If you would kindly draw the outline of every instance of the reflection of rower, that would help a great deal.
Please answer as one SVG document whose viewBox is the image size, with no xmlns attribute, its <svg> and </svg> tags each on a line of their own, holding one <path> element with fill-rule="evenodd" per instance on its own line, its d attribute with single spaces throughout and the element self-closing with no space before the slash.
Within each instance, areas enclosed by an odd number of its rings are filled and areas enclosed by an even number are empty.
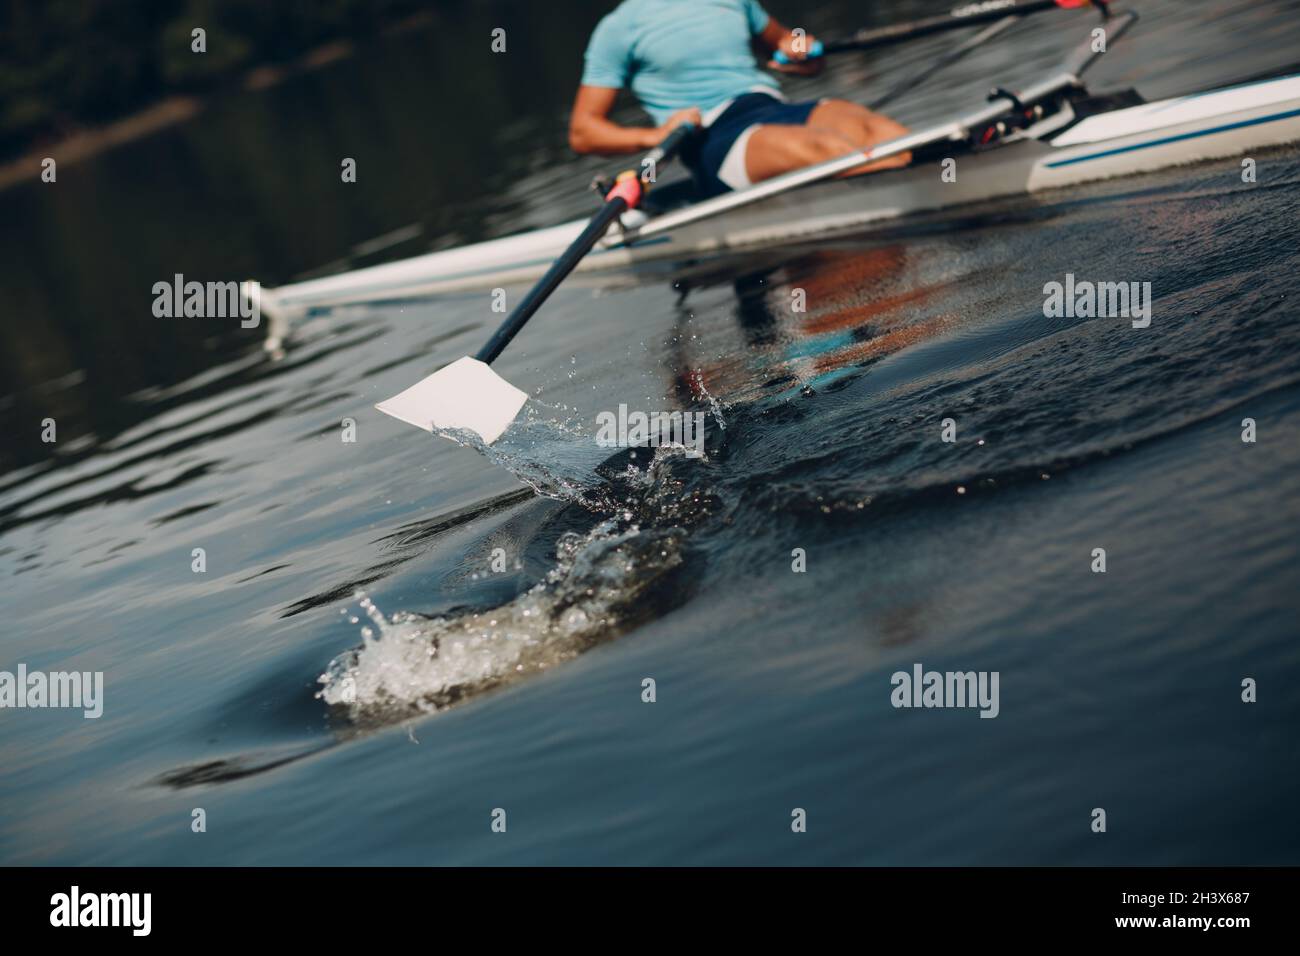
<svg viewBox="0 0 1300 956">
<path fill-rule="evenodd" d="M 804 289 L 809 305 L 807 312 L 796 315 L 786 353 L 788 362 L 798 362 L 802 379 L 876 361 L 912 345 L 942 335 L 951 326 L 952 316 L 931 314 L 924 305 L 937 294 L 951 291 L 958 283 L 952 279 L 937 284 L 924 282 L 914 275 L 909 277 L 907 250 L 904 245 L 890 244 L 859 251 L 819 252 L 793 263 L 784 285 Z"/>
<path fill-rule="evenodd" d="M 734 280 L 736 319 L 744 348 L 705 347 L 703 354 L 724 356 L 704 363 L 687 353 L 688 344 L 697 341 L 698 333 L 691 325 L 695 313 L 679 300 L 678 321 L 671 342 L 670 368 L 674 393 L 684 405 L 698 404 L 707 393 L 728 402 L 750 400 L 873 362 L 917 343 L 935 338 L 951 330 L 954 315 L 925 308 L 929 299 L 951 292 L 960 282 L 956 278 L 936 283 L 896 281 L 907 273 L 908 255 L 905 246 L 893 244 L 864 249 L 818 251 L 750 272 Z M 791 291 L 802 290 L 809 305 L 805 313 L 792 309 Z M 708 284 L 707 275 L 697 277 Z"/>
<path fill-rule="evenodd" d="M 721 193 L 870 146 L 906 133 L 905 127 L 858 104 L 836 99 L 786 103 L 774 78 L 758 69 L 753 50 L 779 55 L 787 62 L 768 61 L 769 68 L 800 74 L 818 73 L 824 61 L 806 59 L 815 39 L 789 30 L 767 14 L 755 0 L 625 0 L 596 27 L 586 51 L 585 67 L 570 123 L 570 144 L 579 153 L 630 154 L 655 146 L 674 128 L 684 122 L 707 127 L 682 155 L 705 194 Z M 620 89 L 628 86 L 657 124 L 653 128 L 619 126 L 608 118 Z M 854 173 L 906 165 L 911 154 L 902 154 L 854 169 Z"/>
</svg>

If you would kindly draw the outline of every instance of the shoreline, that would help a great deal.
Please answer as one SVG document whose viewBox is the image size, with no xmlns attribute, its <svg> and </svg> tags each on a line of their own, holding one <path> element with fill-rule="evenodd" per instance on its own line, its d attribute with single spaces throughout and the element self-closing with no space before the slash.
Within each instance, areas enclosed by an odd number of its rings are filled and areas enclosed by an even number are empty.
<svg viewBox="0 0 1300 956">
<path fill-rule="evenodd" d="M 81 127 L 63 136 L 29 148 L 12 158 L 0 162 L 0 193 L 29 181 L 39 183 L 44 159 L 54 158 L 58 170 L 151 135 L 198 116 L 213 98 L 230 92 L 258 92 L 270 89 L 296 76 L 340 62 L 357 53 L 357 43 L 341 37 L 322 44 L 285 63 L 257 65 L 246 69 L 240 76 L 206 94 L 170 94 L 118 119 L 106 123 Z M 385 38 L 430 25 L 434 18 L 429 11 L 421 11 L 378 31 L 373 37 Z"/>
<path fill-rule="evenodd" d="M 16 158 L 0 164 L 0 192 L 27 181 L 40 182 L 43 160 L 53 158 L 59 170 L 117 147 L 142 138 L 198 115 L 206 105 L 206 98 L 173 95 L 119 120 L 104 125 L 83 128 L 47 145 L 34 148 Z"/>
</svg>

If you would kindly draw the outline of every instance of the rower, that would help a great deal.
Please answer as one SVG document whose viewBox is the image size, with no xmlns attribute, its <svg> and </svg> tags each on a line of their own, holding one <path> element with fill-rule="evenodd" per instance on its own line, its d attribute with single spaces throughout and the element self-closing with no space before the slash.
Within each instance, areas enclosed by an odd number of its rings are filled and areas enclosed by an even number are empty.
<svg viewBox="0 0 1300 956">
<path fill-rule="evenodd" d="M 837 99 L 786 102 L 775 78 L 759 70 L 754 51 L 770 54 L 769 69 L 808 76 L 820 72 L 825 61 L 807 55 L 817 42 L 811 35 L 790 30 L 771 17 L 756 0 L 625 0 L 595 28 L 586 50 L 584 71 L 571 116 L 569 142 L 575 152 L 608 155 L 636 153 L 656 146 L 678 125 L 688 122 L 704 129 L 681 153 L 705 196 L 741 189 L 768 178 L 872 146 L 908 132 L 904 126 L 859 104 Z M 656 123 L 655 127 L 624 127 L 608 119 L 620 89 L 629 88 Z M 849 170 L 848 175 L 906 165 L 912 156 L 908 152 Z"/>
</svg>

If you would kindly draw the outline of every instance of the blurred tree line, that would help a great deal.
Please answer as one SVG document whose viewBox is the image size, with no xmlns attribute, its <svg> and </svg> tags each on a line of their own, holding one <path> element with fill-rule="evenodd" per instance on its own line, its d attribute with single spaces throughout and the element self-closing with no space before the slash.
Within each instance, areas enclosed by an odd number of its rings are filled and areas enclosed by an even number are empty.
<svg viewBox="0 0 1300 956">
<path fill-rule="evenodd" d="M 429 5 L 421 0 L 0 0 L 0 155 L 16 153 L 33 142 L 56 137 L 87 124 L 102 123 L 138 109 L 168 94 L 201 92 L 218 86 L 252 66 L 288 61 L 323 43 L 343 38 L 364 38 Z M 191 31 L 198 26 L 206 30 L 207 53 L 191 53 Z M 456 0 L 439 0 L 442 6 L 457 6 Z"/>
</svg>

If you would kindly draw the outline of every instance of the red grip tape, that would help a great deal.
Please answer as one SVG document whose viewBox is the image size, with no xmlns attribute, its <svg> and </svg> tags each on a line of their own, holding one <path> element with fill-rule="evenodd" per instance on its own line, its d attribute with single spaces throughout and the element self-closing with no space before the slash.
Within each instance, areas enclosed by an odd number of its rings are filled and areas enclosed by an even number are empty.
<svg viewBox="0 0 1300 956">
<path fill-rule="evenodd" d="M 642 185 L 635 173 L 625 174 L 620 175 L 614 186 L 606 196 L 606 201 L 619 197 L 625 200 L 629 209 L 636 208 L 643 195 Z"/>
</svg>

